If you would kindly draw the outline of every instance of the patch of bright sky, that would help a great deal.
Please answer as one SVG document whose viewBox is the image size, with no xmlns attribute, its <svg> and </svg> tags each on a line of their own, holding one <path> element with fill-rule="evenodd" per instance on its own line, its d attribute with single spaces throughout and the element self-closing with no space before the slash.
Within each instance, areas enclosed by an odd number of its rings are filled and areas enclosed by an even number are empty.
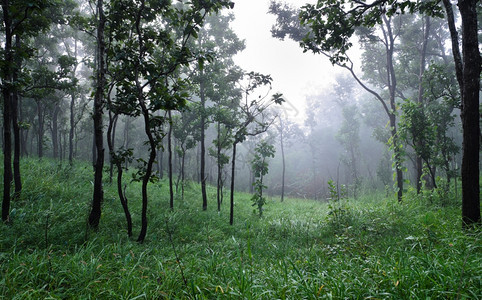
<svg viewBox="0 0 482 300">
<path fill-rule="evenodd" d="M 308 52 L 304 53 L 297 43 L 288 39 L 281 41 L 272 37 L 270 30 L 275 21 L 275 16 L 267 14 L 270 0 L 237 0 L 232 11 L 236 15 L 232 27 L 240 38 L 246 40 L 246 49 L 235 57 L 235 62 L 246 71 L 254 71 L 271 75 L 273 79 L 273 92 L 283 93 L 288 103 L 285 104 L 288 117 L 298 123 L 303 123 L 305 116 L 306 100 L 307 96 L 320 94 L 335 82 L 335 76 L 343 71 L 339 68 L 332 66 L 328 59 L 320 55 L 315 55 Z M 298 8 L 306 3 L 306 0 L 285 0 Z"/>
</svg>

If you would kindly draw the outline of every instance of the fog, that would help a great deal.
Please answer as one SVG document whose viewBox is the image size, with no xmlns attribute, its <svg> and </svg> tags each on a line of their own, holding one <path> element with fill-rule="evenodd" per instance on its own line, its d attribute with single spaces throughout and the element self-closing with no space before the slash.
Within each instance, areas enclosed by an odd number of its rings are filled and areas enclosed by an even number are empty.
<svg viewBox="0 0 482 300">
<path fill-rule="evenodd" d="M 191 181 L 216 185 L 220 173 L 224 187 L 232 179 L 231 164 L 235 160 L 235 189 L 252 192 L 256 172 L 252 169 L 257 147 L 264 140 L 275 148 L 275 156 L 266 158 L 269 171 L 263 178 L 267 193 L 274 199 L 282 194 L 293 197 L 323 199 L 329 198 L 328 180 L 345 186 L 352 197 L 376 190 L 396 192 L 405 181 L 412 188 L 423 176 L 425 185 L 435 185 L 440 178 L 450 179 L 460 168 L 462 139 L 459 115 L 459 97 L 453 70 L 449 34 L 438 19 L 427 19 L 418 15 L 396 15 L 371 28 L 360 28 L 347 41 L 353 45 L 341 54 L 350 60 L 334 60 L 336 51 L 324 51 L 300 47 L 300 34 L 309 29 L 299 25 L 298 12 L 304 1 L 291 1 L 277 7 L 270 1 L 238 1 L 231 10 L 224 9 L 206 18 L 204 26 L 190 25 L 183 31 L 170 30 L 170 19 L 145 21 L 146 41 L 156 35 L 167 40 L 138 43 L 135 39 L 121 40 L 121 36 L 135 35 L 131 28 L 121 26 L 115 14 L 107 23 L 104 79 L 100 80 L 98 65 L 100 59 L 92 30 L 81 23 L 69 27 L 63 23 L 56 24 L 43 34 L 30 37 L 28 41 L 39 54 L 23 61 L 26 77 L 19 98 L 19 151 L 24 156 L 52 157 L 61 160 L 96 161 L 99 151 L 93 140 L 103 141 L 106 167 L 112 171 L 114 158 L 122 151 L 132 151 L 130 159 L 123 162 L 129 170 L 142 170 L 152 163 L 156 174 L 162 178 L 168 173 Z M 102 136 L 94 137 L 92 116 L 101 116 Z M 81 1 L 80 7 L 71 9 L 86 16 L 93 15 L 92 7 Z M 98 82 L 106 83 L 99 109 L 95 111 Z M 387 32 L 394 33 L 390 46 L 394 52 L 387 51 Z M 236 156 L 232 157 L 233 147 L 238 147 Z M 189 47 L 193 50 L 175 52 Z M 388 57 L 393 65 L 387 67 Z M 275 25 L 277 33 L 271 31 Z"/>
</svg>

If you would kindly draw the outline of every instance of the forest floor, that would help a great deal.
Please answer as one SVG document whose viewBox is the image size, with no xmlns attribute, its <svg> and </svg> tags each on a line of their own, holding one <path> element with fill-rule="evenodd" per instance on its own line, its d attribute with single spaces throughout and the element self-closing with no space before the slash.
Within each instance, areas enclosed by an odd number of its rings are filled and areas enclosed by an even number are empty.
<svg viewBox="0 0 482 300">
<path fill-rule="evenodd" d="M 101 223 L 97 232 L 89 230 L 86 223 L 92 191 L 92 168 L 86 164 L 77 164 L 73 167 L 48 160 L 22 160 L 24 187 L 21 198 L 12 203 L 10 225 L 0 224 L 0 299 L 216 299 L 470 299 L 482 299 L 482 256 L 481 229 L 462 232 L 460 204 L 451 193 L 425 193 L 419 196 L 410 190 L 402 205 L 384 192 L 370 194 L 356 200 L 348 199 L 336 203 L 288 198 L 281 204 L 278 197 L 268 198 L 262 219 L 255 214 L 248 194 L 236 193 L 234 226 L 229 226 L 229 202 L 226 197 L 220 213 L 216 211 L 215 188 L 208 188 L 208 211 L 201 211 L 202 203 L 198 185 L 188 183 L 184 203 L 176 198 L 174 212 L 168 209 L 168 187 L 166 181 L 150 184 L 149 223 L 147 238 L 143 244 L 135 242 L 140 226 L 140 184 L 131 182 L 126 190 L 134 220 L 134 238 L 127 237 L 124 214 L 116 193 L 115 184 L 105 183 L 105 198 Z"/>
</svg>

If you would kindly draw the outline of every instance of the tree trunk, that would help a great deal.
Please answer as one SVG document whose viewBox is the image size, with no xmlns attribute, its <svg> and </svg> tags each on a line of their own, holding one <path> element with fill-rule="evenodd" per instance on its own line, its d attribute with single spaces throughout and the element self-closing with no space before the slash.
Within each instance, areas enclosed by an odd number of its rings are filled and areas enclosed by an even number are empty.
<svg viewBox="0 0 482 300">
<path fill-rule="evenodd" d="M 3 103 L 3 133 L 4 171 L 2 211 L 2 221 L 7 222 L 9 221 L 10 202 L 10 188 L 12 180 L 12 160 L 11 155 L 12 155 L 11 132 L 11 106 L 12 84 L 12 71 L 10 63 L 5 63 L 2 67 L 3 76 L 2 81 L 4 81 L 2 85 Z M 8 0 L 2 0 L 3 19 L 5 35 L 4 58 L 6 62 L 12 62 L 12 21 L 9 14 L 10 10 Z"/>
<path fill-rule="evenodd" d="M 157 160 L 157 169 L 158 175 L 160 179 L 163 179 L 164 174 L 163 169 L 163 151 L 164 150 L 160 149 L 157 154 L 158 159 Z"/>
<path fill-rule="evenodd" d="M 59 150 L 58 131 L 58 116 L 60 109 L 60 107 L 58 103 L 57 103 L 54 108 L 52 114 L 52 140 L 53 158 L 56 159 L 59 157 Z"/>
<path fill-rule="evenodd" d="M 181 166 L 181 201 L 184 201 L 184 193 L 185 175 L 185 159 L 186 151 L 183 147 L 182 149 Z"/>
<path fill-rule="evenodd" d="M 117 121 L 118 115 L 119 114 L 112 115 L 112 111 L 110 109 L 109 112 L 109 122 L 107 132 L 107 139 L 110 161 L 109 159 L 110 164 L 109 173 L 109 182 L 112 183 L 113 177 L 113 164 L 114 166 L 113 158 L 114 150 L 115 130 L 115 126 Z"/>
<path fill-rule="evenodd" d="M 170 110 L 168 112 L 169 121 L 168 142 L 168 173 L 169 181 L 170 205 L 170 209 L 173 210 L 174 208 L 174 201 L 173 180 L 173 176 L 172 155 L 172 114 Z"/>
<path fill-rule="evenodd" d="M 478 33 L 478 25 L 477 4 L 480 2 L 476 0 L 459 0 L 458 4 L 462 21 L 462 31 L 463 67 L 462 108 L 461 115 L 463 130 L 463 147 L 462 170 L 462 216 L 463 226 L 467 228 L 474 224 L 481 224 L 480 204 L 479 161 L 480 139 L 480 123 L 479 102 L 481 59 L 479 50 Z"/>
<path fill-rule="evenodd" d="M 37 147 L 38 157 L 41 158 L 43 157 L 43 145 L 44 125 L 44 114 L 42 105 L 41 100 L 37 99 L 36 101 L 37 103 L 37 107 L 38 127 L 38 133 L 37 131 L 38 139 L 38 143 Z"/>
<path fill-rule="evenodd" d="M 147 233 L 147 208 L 148 202 L 147 187 L 152 173 L 152 169 L 156 156 L 156 143 L 152 134 L 150 126 L 150 119 L 149 112 L 144 102 L 142 94 L 142 90 L 139 89 L 139 82 L 138 85 L 139 93 L 138 97 L 144 119 L 145 132 L 148 138 L 150 148 L 149 151 L 149 158 L 147 162 L 146 170 L 142 180 L 142 202 L 141 225 L 141 230 L 137 241 L 142 244 L 144 240 Z"/>
<path fill-rule="evenodd" d="M 250 172 L 249 190 L 249 193 L 252 194 L 254 193 L 254 189 L 255 177 L 254 170 L 248 165 L 248 168 Z M 245 163 L 248 164 L 247 162 Z"/>
<path fill-rule="evenodd" d="M 200 165 L 201 188 L 202 190 L 202 209 L 207 211 L 207 197 L 206 186 L 205 163 L 206 165 L 205 156 L 205 121 L 206 123 L 205 116 L 205 99 L 203 75 L 203 71 L 201 70 L 200 92 L 201 106 L 201 120 L 200 124 L 201 128 L 200 127 L 201 132 L 200 143 L 201 150 Z"/>
<path fill-rule="evenodd" d="M 69 164 L 71 165 L 73 164 L 74 150 L 74 144 L 75 122 L 75 116 L 74 112 L 75 108 L 75 92 L 72 91 L 70 95 L 71 99 L 70 104 L 70 121 L 69 142 Z M 76 57 L 77 55 L 77 40 L 75 40 L 74 43 L 74 53 Z M 74 67 L 74 71 L 72 75 L 73 79 L 75 76 L 75 68 Z"/>
<path fill-rule="evenodd" d="M 218 120 L 217 125 L 217 208 L 219 213 L 221 209 L 221 203 L 222 183 L 222 174 L 221 153 L 221 148 L 222 144 L 221 142 L 220 123 Z"/>
<path fill-rule="evenodd" d="M 11 105 L 12 113 L 12 121 L 14 137 L 14 149 L 13 170 L 13 174 L 15 186 L 15 198 L 19 198 L 22 188 L 21 176 L 20 169 L 20 132 L 18 116 L 19 95 L 17 89 L 14 89 L 12 97 L 12 107 Z M 15 69 L 13 73 L 13 81 L 17 82 L 18 78 L 18 74 L 21 68 L 21 57 L 17 56 L 15 65 Z M 20 36 L 16 34 L 16 47 L 20 49 Z"/>
<path fill-rule="evenodd" d="M 463 131 L 462 162 L 462 224 L 464 228 L 470 227 L 474 224 L 480 224 L 481 220 L 480 209 L 479 164 L 480 136 L 479 94 L 480 84 L 480 74 L 481 68 L 480 53 L 478 47 L 478 39 L 477 0 L 459 0 L 458 5 L 462 21 L 462 38 L 463 60 L 460 53 L 458 35 L 455 24 L 454 15 L 451 2 L 448 0 L 442 0 L 446 10 L 448 26 L 451 36 L 452 50 L 455 64 L 456 76 L 459 85 L 461 96 L 461 115 Z"/>
<path fill-rule="evenodd" d="M 355 200 L 358 199 L 358 187 L 359 181 L 358 176 L 357 159 L 356 152 L 353 146 L 350 147 L 351 164 L 351 168 L 353 183 L 353 195 Z"/>
<path fill-rule="evenodd" d="M 397 109 L 395 99 L 397 81 L 394 67 L 393 58 L 395 42 L 395 38 L 392 31 L 390 20 L 389 21 L 384 15 L 383 18 L 386 28 L 382 27 L 382 30 L 386 41 L 385 43 L 387 59 L 387 79 L 390 97 L 390 105 L 391 111 L 389 111 L 389 115 L 394 155 L 396 171 L 397 189 L 397 196 L 398 202 L 402 202 L 403 188 L 402 154 L 399 148 L 400 147 L 396 124 L 396 113 Z"/>
<path fill-rule="evenodd" d="M 124 124 L 123 141 L 123 147 L 126 149 L 128 149 L 130 142 L 129 128 L 130 124 L 130 118 L 129 116 L 125 116 Z"/>
<path fill-rule="evenodd" d="M 284 129 L 283 122 L 281 118 L 282 117 L 279 117 L 280 123 L 280 143 L 282 158 L 282 173 L 281 192 L 281 202 L 285 201 L 284 200 L 285 182 L 285 161 L 284 142 L 284 135 L 283 137 Z"/>
<path fill-rule="evenodd" d="M 21 157 L 26 157 L 28 156 L 28 152 L 27 148 L 28 144 L 28 137 L 29 129 L 27 128 L 22 128 L 22 130 L 20 130 L 20 147 Z M 19 98 L 18 101 L 18 111 L 19 119 L 20 123 L 23 119 L 22 104 L 21 98 Z"/>
<path fill-rule="evenodd" d="M 236 150 L 237 142 L 234 142 L 233 145 L 232 159 L 231 178 L 231 182 L 230 201 L 230 225 L 233 225 L 234 217 L 234 201 L 235 173 Z"/>
<path fill-rule="evenodd" d="M 430 28 L 431 23 L 430 22 L 430 17 L 426 16 L 424 21 L 425 25 L 420 59 L 419 74 L 419 84 L 418 91 L 417 102 L 421 104 L 423 103 L 423 95 L 424 91 L 423 86 L 423 78 L 425 71 L 426 58 L 427 46 L 429 40 Z M 420 193 L 422 184 L 422 173 L 423 165 L 422 158 L 419 154 L 416 157 L 416 174 L 417 172 L 416 181 L 417 193 Z M 417 141 L 417 146 L 421 148 L 421 141 Z"/>
<path fill-rule="evenodd" d="M 122 175 L 123 173 L 122 164 L 120 160 L 116 161 L 116 165 L 118 173 L 117 176 L 117 189 L 121 204 L 123 208 L 126 219 L 127 225 L 127 232 L 129 237 L 133 236 L 132 235 L 132 220 L 130 212 L 128 206 L 128 201 L 123 192 L 122 187 Z"/>
<path fill-rule="evenodd" d="M 103 0 L 97 0 L 97 6 L 99 22 L 97 30 L 98 65 L 97 66 L 97 85 L 94 100 L 94 111 L 93 115 L 94 125 L 94 134 L 96 158 L 94 168 L 95 172 L 94 177 L 94 187 L 91 211 L 89 217 L 89 225 L 96 230 L 98 227 L 101 215 L 101 208 L 103 200 L 102 174 L 103 170 L 104 162 L 103 134 L 102 119 L 104 99 L 103 95 L 105 86 L 105 66 L 104 62 L 105 50 L 104 35 L 105 17 L 103 7 Z"/>
</svg>

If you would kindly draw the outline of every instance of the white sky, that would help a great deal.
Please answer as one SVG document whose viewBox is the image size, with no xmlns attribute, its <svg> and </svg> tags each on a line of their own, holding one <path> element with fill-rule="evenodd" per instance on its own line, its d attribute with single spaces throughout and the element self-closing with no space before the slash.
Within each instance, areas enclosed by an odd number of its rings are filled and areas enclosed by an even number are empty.
<svg viewBox="0 0 482 300">
<path fill-rule="evenodd" d="M 320 55 L 314 55 L 308 52 L 304 53 L 297 43 L 288 39 L 281 41 L 271 37 L 270 29 L 275 22 L 275 15 L 267 14 L 270 0 L 237 0 L 232 11 L 236 16 L 232 26 L 239 38 L 246 40 L 246 49 L 235 57 L 235 62 L 246 71 L 254 71 L 271 75 L 273 79 L 273 92 L 282 92 L 288 102 L 284 105 L 290 118 L 299 123 L 303 123 L 306 96 L 319 94 L 324 89 L 335 82 L 335 75 L 341 73 L 340 69 L 332 66 L 328 59 Z M 302 6 L 307 0 L 285 0 L 297 7 Z"/>
</svg>

